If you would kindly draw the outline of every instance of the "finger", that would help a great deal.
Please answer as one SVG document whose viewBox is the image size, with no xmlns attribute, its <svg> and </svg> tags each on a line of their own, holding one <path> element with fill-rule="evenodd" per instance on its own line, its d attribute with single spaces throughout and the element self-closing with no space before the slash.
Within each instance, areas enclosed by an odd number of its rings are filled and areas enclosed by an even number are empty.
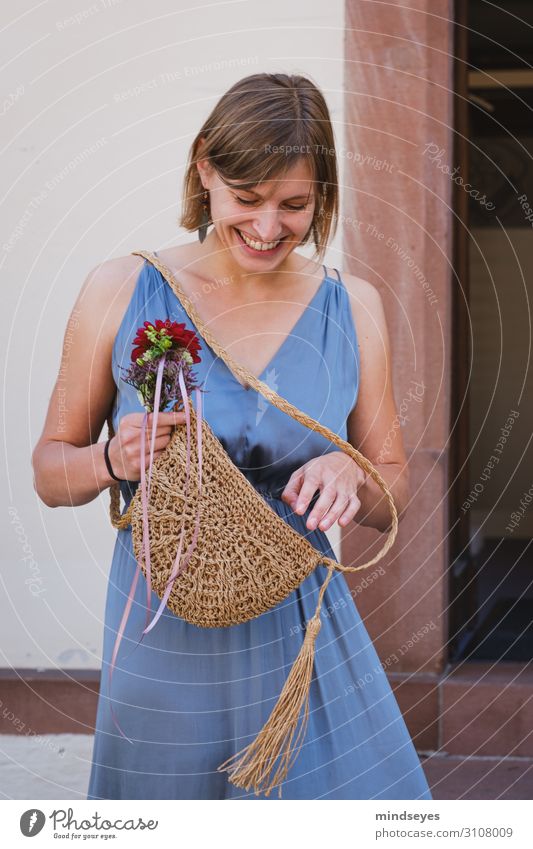
<svg viewBox="0 0 533 849">
<path fill-rule="evenodd" d="M 319 485 L 316 479 L 307 474 L 304 478 L 297 500 L 296 505 L 294 509 L 296 513 L 300 514 L 304 513 L 307 508 L 310 501 L 319 487 Z"/>
<path fill-rule="evenodd" d="M 332 512 L 337 504 L 337 510 L 342 505 L 342 510 L 346 506 L 345 497 L 338 494 L 334 486 L 329 484 L 322 492 L 308 518 L 307 526 L 313 528 L 318 525 L 323 529 L 333 523 L 336 517 L 331 521 Z"/>
<path fill-rule="evenodd" d="M 156 430 L 156 436 L 158 437 L 167 435 L 169 436 L 172 434 L 173 430 L 173 426 L 161 426 L 160 428 L 159 423 Z"/>
<path fill-rule="evenodd" d="M 286 501 L 292 507 L 296 498 L 297 498 L 300 491 L 302 482 L 304 478 L 304 473 L 302 471 L 295 473 L 293 473 L 281 495 L 282 500 Z"/>
<path fill-rule="evenodd" d="M 161 421 L 161 423 L 166 424 L 170 426 L 173 425 L 176 420 L 185 420 L 185 411 L 167 411 L 165 412 L 158 412 L 158 425 Z M 149 412 L 147 419 L 148 423 L 151 423 L 154 418 L 155 414 L 154 412 Z"/>
<path fill-rule="evenodd" d="M 350 503 L 350 496 L 346 494 L 347 495 L 339 495 L 327 514 L 321 519 L 319 526 L 320 529 L 325 531 L 332 527 L 340 518 L 344 513 L 348 504 Z"/>
<path fill-rule="evenodd" d="M 361 501 L 356 495 L 352 495 L 349 500 L 348 505 L 344 511 L 338 519 L 339 525 L 343 527 L 353 520 L 355 516 L 361 507 Z"/>
<path fill-rule="evenodd" d="M 168 441 L 171 437 L 171 431 L 159 431 L 159 428 L 155 433 L 155 444 L 161 444 L 164 440 Z M 136 450 L 141 444 L 142 441 L 141 436 L 138 432 L 125 442 L 125 444 L 129 444 L 133 446 L 133 450 Z M 150 446 L 152 439 L 152 434 L 147 431 L 144 438 L 144 444 Z"/>
<path fill-rule="evenodd" d="M 184 412 L 180 411 L 180 412 L 158 412 L 156 432 L 158 432 L 165 429 L 170 431 L 171 428 L 182 424 L 186 421 Z M 155 420 L 153 412 L 148 414 L 146 422 L 146 430 L 149 434 L 152 432 Z M 139 429 L 142 428 L 142 420 L 140 420 L 138 425 Z"/>
<path fill-rule="evenodd" d="M 168 423 L 161 423 L 158 419 L 156 430 L 155 428 L 156 437 L 167 435 L 170 435 L 175 427 L 181 426 L 185 423 L 185 419 L 183 416 L 183 420 L 177 419 Z M 147 422 L 145 433 L 147 438 L 151 439 L 152 435 L 152 423 Z M 142 423 L 136 430 L 136 438 L 139 439 L 139 433 L 142 429 Z"/>
<path fill-rule="evenodd" d="M 140 464 L 140 453 L 141 447 L 139 442 L 135 441 L 128 447 L 119 445 L 117 450 L 120 458 L 120 462 L 124 468 L 136 463 Z M 154 456 L 158 453 L 162 453 L 170 441 L 167 436 L 157 437 L 154 444 Z M 146 462 L 147 467 L 150 461 L 151 439 L 147 436 L 144 443 L 144 450 Z"/>
<path fill-rule="evenodd" d="M 324 487 L 311 512 L 308 517 L 307 524 L 308 527 L 316 527 L 319 522 L 332 506 L 336 498 L 337 493 L 334 485 L 329 484 Z"/>
<path fill-rule="evenodd" d="M 163 450 L 166 445 L 170 442 L 169 436 L 163 434 L 161 435 L 157 435 L 154 444 L 154 448 L 157 450 Z M 150 451 L 151 445 L 151 439 L 147 439 L 145 443 L 145 448 Z"/>
<path fill-rule="evenodd" d="M 164 443 L 157 445 L 157 442 L 153 455 L 153 459 L 154 461 L 160 456 L 164 453 L 165 449 L 169 442 L 164 442 Z M 145 452 L 145 469 L 148 470 L 150 463 L 151 458 L 150 455 L 150 447 Z"/>
</svg>

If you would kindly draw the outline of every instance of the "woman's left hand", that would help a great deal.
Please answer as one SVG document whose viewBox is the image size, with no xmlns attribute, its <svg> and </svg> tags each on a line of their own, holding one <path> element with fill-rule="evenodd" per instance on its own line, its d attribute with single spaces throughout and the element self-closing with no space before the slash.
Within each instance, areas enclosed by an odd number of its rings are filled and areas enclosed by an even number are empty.
<svg viewBox="0 0 533 849">
<path fill-rule="evenodd" d="M 309 461 L 292 474 L 281 495 L 281 499 L 288 504 L 298 514 L 304 514 L 317 489 L 321 493 L 308 517 L 306 525 L 310 531 L 318 526 L 321 530 L 328 530 L 338 519 L 339 525 L 346 526 L 354 517 L 362 506 L 356 492 L 365 482 L 367 475 L 354 460 L 342 451 L 333 451 Z"/>
</svg>

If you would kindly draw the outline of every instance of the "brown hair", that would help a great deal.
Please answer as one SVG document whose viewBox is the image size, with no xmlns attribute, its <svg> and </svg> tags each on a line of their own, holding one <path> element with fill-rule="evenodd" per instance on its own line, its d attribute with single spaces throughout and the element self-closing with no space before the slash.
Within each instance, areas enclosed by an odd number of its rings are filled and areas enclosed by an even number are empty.
<svg viewBox="0 0 533 849">
<path fill-rule="evenodd" d="M 179 225 L 190 231 L 196 231 L 201 224 L 203 187 L 196 164 L 198 158 L 207 158 L 224 182 L 237 181 L 252 187 L 267 179 L 281 178 L 287 169 L 302 159 L 309 161 L 315 189 L 315 211 L 312 224 L 302 243 L 306 244 L 312 234 L 315 245 L 315 255 L 322 261 L 329 238 L 335 233 L 338 213 L 338 193 L 337 164 L 333 132 L 328 108 L 323 95 L 315 84 L 303 76 L 278 73 L 259 73 L 244 78 L 233 85 L 219 100 L 192 143 L 184 180 L 182 214 Z M 200 140 L 204 138 L 204 146 L 200 149 Z"/>
</svg>

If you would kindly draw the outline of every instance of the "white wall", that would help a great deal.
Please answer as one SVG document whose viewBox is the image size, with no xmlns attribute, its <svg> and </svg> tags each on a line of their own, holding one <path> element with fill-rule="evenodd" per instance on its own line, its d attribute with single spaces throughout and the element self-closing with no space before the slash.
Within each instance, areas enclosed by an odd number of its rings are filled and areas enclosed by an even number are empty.
<svg viewBox="0 0 533 849">
<path fill-rule="evenodd" d="M 293 0 L 206 2 L 194 9 L 190 0 L 114 0 L 72 3 L 63 0 L 42 4 L 24 1 L 3 11 L 3 78 L 2 231 L 0 247 L 3 349 L 5 354 L 2 515 L 2 616 L 0 620 L 0 667 L 99 668 L 105 593 L 115 534 L 108 517 L 109 492 L 84 507 L 49 509 L 39 501 L 32 487 L 31 452 L 39 436 L 60 363 L 62 338 L 73 303 L 89 270 L 104 259 L 142 248 L 157 249 L 192 237 L 177 230 L 183 172 L 190 142 L 216 100 L 236 79 L 261 70 L 308 74 L 324 90 L 334 120 L 337 143 L 342 144 L 344 3 L 340 0 Z M 338 235 L 325 261 L 342 268 Z"/>
</svg>

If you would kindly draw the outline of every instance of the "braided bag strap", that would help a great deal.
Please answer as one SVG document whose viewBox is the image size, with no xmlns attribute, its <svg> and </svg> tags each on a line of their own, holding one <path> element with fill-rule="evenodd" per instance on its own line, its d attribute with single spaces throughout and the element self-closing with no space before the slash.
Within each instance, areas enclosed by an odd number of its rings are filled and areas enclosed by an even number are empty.
<svg viewBox="0 0 533 849">
<path fill-rule="evenodd" d="M 192 301 L 183 290 L 170 270 L 153 254 L 144 250 L 131 252 L 142 257 L 156 267 L 169 284 L 201 336 L 211 348 L 223 361 L 245 387 L 251 386 L 276 407 L 310 429 L 318 432 L 336 445 L 353 459 L 378 485 L 383 492 L 390 508 L 391 518 L 391 527 L 384 545 L 376 555 L 366 564 L 365 568 L 379 561 L 393 545 L 398 529 L 398 516 L 393 497 L 385 481 L 369 460 L 348 442 L 279 395 L 264 382 L 257 378 L 244 366 L 236 362 L 226 350 L 221 346 L 198 314 Z M 116 484 L 111 487 L 111 520 L 114 526 L 120 529 L 128 526 L 131 506 L 123 516 L 120 515 L 120 487 Z M 357 571 L 362 567 L 343 567 L 343 571 Z M 112 436 L 112 424 L 109 418 L 108 425 Z"/>
</svg>

